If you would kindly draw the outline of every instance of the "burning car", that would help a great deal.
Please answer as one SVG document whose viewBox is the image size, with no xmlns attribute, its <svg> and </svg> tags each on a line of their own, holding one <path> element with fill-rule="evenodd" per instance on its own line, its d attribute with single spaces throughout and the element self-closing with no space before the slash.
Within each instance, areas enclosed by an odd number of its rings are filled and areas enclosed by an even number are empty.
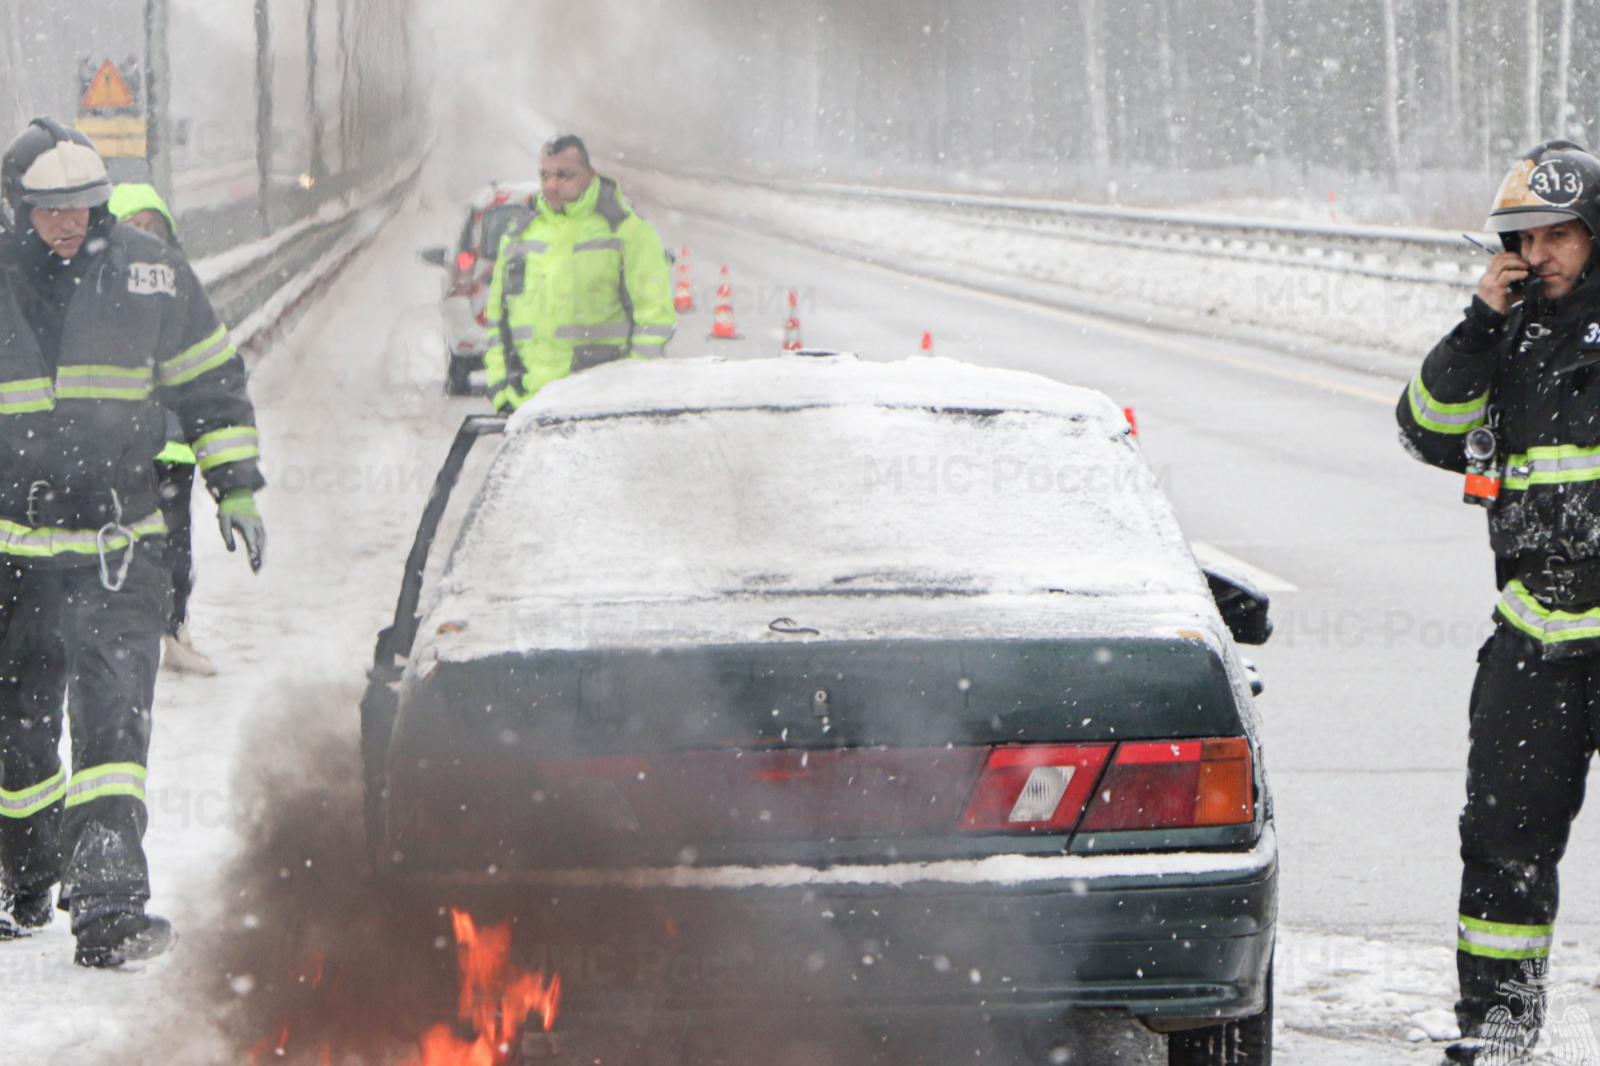
<svg viewBox="0 0 1600 1066">
<path fill-rule="evenodd" d="M 526 964 L 561 976 L 561 1024 L 529 1041 L 529 1053 L 620 1024 L 782 1012 L 888 1020 L 969 1016 L 1046 1043 L 1079 1011 L 1119 1013 L 1167 1035 L 1172 1064 L 1268 1063 L 1278 860 L 1251 678 L 1236 645 L 1267 639 L 1266 599 L 1236 580 L 1200 570 L 1122 412 L 1102 395 L 1030 375 L 929 358 L 877 364 L 842 355 L 759 360 L 692 359 L 608 365 L 549 385 L 509 420 L 469 418 L 444 466 L 409 559 L 394 624 L 380 635 L 362 720 L 373 856 L 386 877 L 462 891 L 515 890 L 536 915 Z M 473 440 L 505 437 L 444 564 L 425 589 L 429 548 Z"/>
</svg>

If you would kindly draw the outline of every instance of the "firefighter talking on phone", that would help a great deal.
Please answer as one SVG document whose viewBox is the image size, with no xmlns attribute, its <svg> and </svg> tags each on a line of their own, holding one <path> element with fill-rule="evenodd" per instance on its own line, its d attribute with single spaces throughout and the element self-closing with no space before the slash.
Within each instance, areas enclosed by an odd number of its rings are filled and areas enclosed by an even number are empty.
<svg viewBox="0 0 1600 1066">
<path fill-rule="evenodd" d="M 1600 159 L 1569 141 L 1541 143 L 1516 160 L 1496 196 L 1488 223 L 1505 247 L 1490 259 L 1462 321 L 1433 348 L 1399 402 L 1397 415 L 1406 449 L 1426 463 L 1466 476 L 1466 499 L 1485 506 L 1499 589 L 1495 632 L 1481 650 L 1471 697 L 1467 800 L 1459 823 L 1463 869 L 1457 927 L 1460 1040 L 1446 1051 L 1452 1063 L 1498 1062 L 1531 1048 L 1540 1027 L 1558 897 L 1557 868 L 1583 798 L 1588 761 L 1600 732 L 1600 287 L 1596 234 L 1600 216 Z"/>
</svg>

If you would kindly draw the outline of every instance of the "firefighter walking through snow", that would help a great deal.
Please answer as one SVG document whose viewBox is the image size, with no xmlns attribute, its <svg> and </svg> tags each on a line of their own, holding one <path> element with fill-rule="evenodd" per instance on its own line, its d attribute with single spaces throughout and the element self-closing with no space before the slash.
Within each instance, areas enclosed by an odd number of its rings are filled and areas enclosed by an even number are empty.
<svg viewBox="0 0 1600 1066">
<path fill-rule="evenodd" d="M 1485 503 L 1500 592 L 1494 633 L 1481 650 L 1471 697 L 1467 801 L 1460 820 L 1462 873 L 1457 946 L 1462 1041 L 1447 1050 L 1451 1062 L 1509 1063 L 1532 1046 L 1544 1018 L 1546 974 L 1558 902 L 1557 867 L 1582 800 L 1588 763 L 1600 734 L 1600 271 L 1600 160 L 1569 142 L 1552 140 L 1517 161 L 1501 186 L 1488 223 L 1506 247 L 1489 262 L 1462 322 L 1432 350 L 1398 405 L 1404 443 L 1424 462 L 1469 476 L 1469 498 Z"/>
<path fill-rule="evenodd" d="M 159 953 L 173 941 L 169 923 L 144 911 L 150 885 L 141 841 L 147 818 L 144 789 L 156 669 L 171 596 L 162 556 L 164 527 L 151 463 L 166 441 L 166 409 L 176 414 L 218 507 L 229 550 L 242 537 L 253 568 L 260 568 L 266 535 L 252 498 L 261 486 L 256 433 L 242 363 L 189 266 L 160 240 L 117 223 L 105 206 L 112 192 L 104 164 L 85 136 L 41 118 L 10 144 L 0 165 L 0 193 L 7 230 L 0 238 L 0 843 L 0 934 L 22 935 L 51 919 L 51 887 L 59 881 L 81 965 L 106 968 Z M 72 730 L 71 776 L 56 755 L 64 700 Z"/>
</svg>

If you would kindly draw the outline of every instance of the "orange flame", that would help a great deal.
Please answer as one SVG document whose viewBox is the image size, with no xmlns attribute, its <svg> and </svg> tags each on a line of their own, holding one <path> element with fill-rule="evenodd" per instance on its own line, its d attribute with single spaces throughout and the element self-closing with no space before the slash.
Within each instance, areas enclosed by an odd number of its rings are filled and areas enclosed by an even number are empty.
<svg viewBox="0 0 1600 1066">
<path fill-rule="evenodd" d="M 560 988 L 559 975 L 552 975 L 547 984 L 540 973 L 530 974 L 510 964 L 511 930 L 509 922 L 479 930 L 469 913 L 451 909 L 457 946 L 460 987 L 459 1019 L 471 1022 L 476 1039 L 469 1041 L 456 1036 L 450 1025 L 434 1025 L 422 1037 L 420 1066 L 497 1066 L 507 1061 L 529 1015 L 537 1013 L 545 1030 L 551 1029 L 559 1010 Z"/>
<path fill-rule="evenodd" d="M 267 1038 L 254 1045 L 247 1053 L 247 1061 L 251 1063 L 257 1062 L 264 1056 L 271 1052 L 281 1056 L 287 1044 L 289 1035 L 289 1025 L 285 1022 L 281 1027 L 279 1034 L 276 1038 Z"/>
</svg>

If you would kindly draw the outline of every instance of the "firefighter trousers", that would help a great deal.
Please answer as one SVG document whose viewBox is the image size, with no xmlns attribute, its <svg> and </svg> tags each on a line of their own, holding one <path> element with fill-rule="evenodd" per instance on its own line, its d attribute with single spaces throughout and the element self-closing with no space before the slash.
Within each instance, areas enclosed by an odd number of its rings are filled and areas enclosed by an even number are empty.
<svg viewBox="0 0 1600 1066">
<path fill-rule="evenodd" d="M 141 843 L 147 820 L 144 785 L 160 640 L 170 609 L 171 592 L 160 537 L 139 541 L 121 592 L 104 589 L 98 564 L 55 569 L 0 563 L 0 882 L 15 893 L 36 893 L 60 881 L 62 904 L 120 907 L 149 898 L 148 871 Z M 58 757 L 64 704 L 71 731 L 72 770 L 69 778 Z"/>
<path fill-rule="evenodd" d="M 1460 820 L 1462 872 L 1457 959 L 1461 995 L 1456 1012 L 1466 1035 L 1521 1034 L 1516 1043 L 1536 1037 L 1545 1006 L 1543 990 L 1558 903 L 1558 864 L 1566 849 L 1571 825 L 1582 805 L 1589 759 L 1600 738 L 1600 656 L 1545 661 L 1534 644 L 1502 624 L 1478 653 L 1479 667 L 1471 695 L 1467 798 Z"/>
</svg>

